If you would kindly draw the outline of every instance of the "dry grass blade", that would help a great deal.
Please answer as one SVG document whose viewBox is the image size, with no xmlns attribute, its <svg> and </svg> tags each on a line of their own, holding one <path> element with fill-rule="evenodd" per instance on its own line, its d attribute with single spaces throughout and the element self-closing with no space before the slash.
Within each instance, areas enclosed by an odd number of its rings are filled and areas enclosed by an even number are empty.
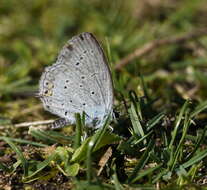
<svg viewBox="0 0 207 190">
<path fill-rule="evenodd" d="M 103 170 L 103 169 L 111 156 L 112 156 L 112 149 L 110 146 L 106 151 L 102 157 L 99 162 L 99 166 L 100 166 L 99 170 L 97 174 L 97 176 L 101 176 L 100 175 Z"/>
<path fill-rule="evenodd" d="M 54 120 L 42 120 L 44 121 L 39 121 L 29 122 L 25 122 L 17 124 L 14 124 L 14 127 L 18 128 L 25 127 L 33 126 L 46 125 L 50 124 L 54 122 Z M 10 125 L 2 125 L 4 126 L 0 126 L 0 130 L 3 129 L 4 129 Z"/>
</svg>

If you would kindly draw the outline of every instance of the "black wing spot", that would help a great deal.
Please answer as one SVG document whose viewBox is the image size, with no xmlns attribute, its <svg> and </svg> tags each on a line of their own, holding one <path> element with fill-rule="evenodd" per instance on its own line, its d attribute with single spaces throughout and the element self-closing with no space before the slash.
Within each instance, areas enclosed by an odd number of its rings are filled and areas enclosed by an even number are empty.
<svg viewBox="0 0 207 190">
<path fill-rule="evenodd" d="M 68 81 L 70 80 L 66 80 L 66 83 L 70 82 Z"/>
<path fill-rule="evenodd" d="M 76 65 L 77 66 L 81 63 L 77 62 Z"/>
<path fill-rule="evenodd" d="M 68 112 L 66 110 L 65 115 L 66 116 Z"/>
<path fill-rule="evenodd" d="M 47 105 L 46 107 L 49 109 L 51 107 Z"/>
<path fill-rule="evenodd" d="M 82 53 L 86 54 L 88 52 L 86 50 Z"/>
<path fill-rule="evenodd" d="M 80 34 L 80 38 L 83 42 L 84 38 L 82 35 L 81 36 Z"/>
<path fill-rule="evenodd" d="M 94 90 L 93 92 L 92 90 L 91 94 L 95 94 Z"/>
<path fill-rule="evenodd" d="M 80 59 L 81 60 L 84 58 L 81 56 Z"/>
<path fill-rule="evenodd" d="M 68 50 L 72 51 L 73 50 L 73 46 L 71 44 L 67 44 L 66 47 Z"/>
<path fill-rule="evenodd" d="M 64 89 L 67 89 L 67 86 L 64 86 Z"/>
<path fill-rule="evenodd" d="M 44 84 L 49 85 L 49 83 L 47 82 Z"/>
<path fill-rule="evenodd" d="M 87 104 L 83 103 L 83 107 L 84 106 Z"/>
<path fill-rule="evenodd" d="M 81 79 L 85 79 L 85 77 L 83 76 L 81 76 Z"/>
<path fill-rule="evenodd" d="M 47 94 L 48 94 L 48 90 L 45 90 L 44 93 Z"/>
<path fill-rule="evenodd" d="M 70 103 L 72 103 L 72 100 L 70 100 Z"/>
<path fill-rule="evenodd" d="M 91 53 L 94 53 L 93 49 L 92 51 L 91 49 Z"/>
<path fill-rule="evenodd" d="M 80 87 L 83 87 L 81 84 Z"/>
</svg>

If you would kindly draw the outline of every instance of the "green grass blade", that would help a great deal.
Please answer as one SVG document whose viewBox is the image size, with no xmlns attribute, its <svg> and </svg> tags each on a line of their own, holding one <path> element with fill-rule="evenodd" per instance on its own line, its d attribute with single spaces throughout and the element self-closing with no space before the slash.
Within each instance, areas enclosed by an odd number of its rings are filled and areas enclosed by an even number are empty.
<svg viewBox="0 0 207 190">
<path fill-rule="evenodd" d="M 172 163 L 170 165 L 170 170 L 172 171 L 174 168 L 176 164 L 179 154 L 183 152 L 182 150 L 182 146 L 186 137 L 188 129 L 190 124 L 189 113 L 187 110 L 185 113 L 185 118 L 184 125 L 183 129 L 182 136 L 177 147 L 175 151 L 175 154 L 173 156 Z"/>
<path fill-rule="evenodd" d="M 201 103 L 193 110 L 195 111 L 192 111 L 190 117 L 192 118 L 199 114 L 200 112 L 204 111 L 207 107 L 207 101 L 205 101 Z"/>
<path fill-rule="evenodd" d="M 136 112 L 134 104 L 131 104 L 131 107 L 129 111 L 130 117 L 132 123 L 133 129 L 135 134 L 142 137 L 145 135 L 144 132 L 144 131 L 141 124 L 138 116 Z"/>
<path fill-rule="evenodd" d="M 132 173 L 129 177 L 127 181 L 129 182 L 127 183 L 132 183 L 132 182 L 137 176 L 137 175 L 139 172 L 145 165 L 150 157 L 150 154 L 149 154 L 152 149 L 154 146 L 154 141 L 155 140 L 151 139 L 147 147 L 147 148 L 141 157 L 139 162 L 138 163 L 135 167 Z"/>
<path fill-rule="evenodd" d="M 153 183 L 155 183 L 161 178 L 169 172 L 169 170 L 168 169 L 164 169 L 164 170 L 158 173 L 158 175 L 156 175 L 152 182 Z"/>
<path fill-rule="evenodd" d="M 74 146 L 74 149 L 77 149 L 81 144 L 82 129 L 82 123 L 80 113 L 76 113 L 75 115 L 76 123 L 76 129 L 75 140 L 73 148 Z"/>
<path fill-rule="evenodd" d="M 148 137 L 154 132 L 152 131 L 149 132 L 139 139 L 133 142 L 134 145 L 137 145 L 142 142 L 146 139 L 148 138 L 146 137 Z"/>
<path fill-rule="evenodd" d="M 154 167 L 150 168 L 149 168 L 144 171 L 139 173 L 136 178 L 135 177 L 132 181 L 132 183 L 134 183 L 140 179 L 148 175 L 153 174 L 153 172 L 161 168 L 162 166 L 162 164 L 160 164 Z"/>
<path fill-rule="evenodd" d="M 74 162 L 80 162 L 87 159 L 87 149 L 89 148 L 87 148 L 90 141 L 93 136 L 92 137 L 88 137 L 85 141 L 82 142 L 81 146 L 77 149 L 75 151 L 73 155 L 72 154 L 72 159 L 69 161 L 73 163 Z M 108 131 L 107 130 L 104 134 L 103 138 L 101 140 L 93 150 L 93 152 L 94 152 L 105 146 L 115 142 L 121 141 L 119 140 L 123 139 L 118 136 Z"/>
<path fill-rule="evenodd" d="M 72 142 L 73 138 L 73 137 L 66 136 L 58 132 L 54 131 L 46 131 L 38 129 L 37 129 L 34 127 L 30 127 L 28 133 L 35 137 L 36 138 L 45 142 L 47 142 L 47 144 L 56 144 L 54 143 L 68 144 Z"/>
<path fill-rule="evenodd" d="M 136 112 L 138 115 L 138 116 L 142 122 L 143 119 L 141 105 L 141 101 L 140 100 L 142 99 L 138 98 L 137 94 L 133 91 L 130 91 L 129 93 L 129 97 L 131 101 L 134 106 L 134 108 Z"/>
<path fill-rule="evenodd" d="M 190 156 L 189 154 L 185 160 L 190 160 L 188 159 L 192 158 L 195 153 L 199 148 L 202 142 L 204 142 L 206 134 L 207 128 L 207 127 L 206 125 L 203 131 L 201 137 L 200 135 L 200 139 L 199 137 L 198 139 L 195 146 L 193 150 L 190 154 Z"/>
<path fill-rule="evenodd" d="M 169 149 L 171 149 L 174 143 L 176 136 L 177 136 L 178 128 L 180 125 L 186 110 L 189 105 L 189 101 L 187 100 L 182 107 L 175 123 L 175 127 L 172 133 L 172 137 L 171 141 L 169 145 Z"/>
<path fill-rule="evenodd" d="M 18 157 L 18 158 L 21 162 L 23 169 L 24 173 L 24 177 L 26 177 L 28 174 L 28 162 L 25 158 L 23 154 L 19 148 L 8 138 L 6 137 L 4 137 L 3 140 L 8 143 L 11 148 L 15 151 Z"/>
<path fill-rule="evenodd" d="M 108 116 L 102 128 L 97 131 L 97 132 L 92 138 L 89 142 L 88 146 L 87 155 L 86 163 L 87 167 L 87 180 L 90 184 L 91 183 L 92 177 L 92 172 L 93 174 L 92 167 L 92 153 L 93 151 L 99 143 L 105 133 L 108 126 L 111 118 L 109 117 L 111 116 Z"/>
<path fill-rule="evenodd" d="M 38 143 L 31 141 L 20 139 L 7 137 L 6 138 L 14 142 L 17 142 L 23 144 L 28 144 L 41 147 L 47 147 L 48 145 L 40 143 Z M 3 138 L 5 137 L 0 137 L 0 140 L 5 140 Z"/>
<path fill-rule="evenodd" d="M 118 177 L 116 172 L 116 168 L 114 165 L 113 169 L 114 171 L 114 175 L 113 173 L 112 178 L 114 182 L 115 190 L 124 190 L 123 186 L 121 185 L 118 179 Z"/>
<path fill-rule="evenodd" d="M 193 165 L 194 164 L 200 161 L 207 156 L 207 150 L 204 150 L 202 151 L 198 153 L 196 153 L 198 154 L 183 164 L 182 165 L 183 168 L 186 168 Z"/>
<path fill-rule="evenodd" d="M 0 170 L 1 170 L 5 172 L 10 172 L 11 171 L 9 167 L 8 167 L 2 163 L 0 161 Z"/>
<path fill-rule="evenodd" d="M 164 118 L 165 114 L 162 112 L 160 113 L 147 122 L 146 127 L 147 125 L 147 131 L 151 130 L 155 125 L 156 127 L 156 123 L 157 124 Z"/>
<path fill-rule="evenodd" d="M 141 82 L 144 93 L 145 96 L 148 102 L 150 101 L 149 95 L 146 83 L 144 80 L 143 74 L 142 76 L 140 73 Z"/>
<path fill-rule="evenodd" d="M 49 157 L 42 162 L 37 165 L 37 170 L 29 175 L 30 176 L 25 177 L 25 183 L 27 179 L 28 180 L 30 180 L 28 179 L 33 177 L 46 167 L 49 165 L 52 160 L 54 160 L 57 154 L 56 153 L 52 153 Z"/>
</svg>

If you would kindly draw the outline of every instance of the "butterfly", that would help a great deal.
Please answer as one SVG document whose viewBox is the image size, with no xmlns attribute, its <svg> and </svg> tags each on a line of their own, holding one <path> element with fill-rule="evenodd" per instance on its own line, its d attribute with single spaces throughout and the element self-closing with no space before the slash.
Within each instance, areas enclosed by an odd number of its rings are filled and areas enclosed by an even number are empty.
<svg viewBox="0 0 207 190">
<path fill-rule="evenodd" d="M 39 84 L 39 96 L 45 109 L 53 114 L 58 115 L 61 119 L 57 120 L 52 126 L 54 128 L 58 128 L 68 124 L 75 124 L 75 119 L 74 114 L 78 113 L 82 114 L 84 112 L 86 117 L 85 122 L 89 127 L 98 128 L 102 126 L 106 117 L 112 115 L 113 109 L 113 101 L 114 97 L 113 92 L 113 87 L 111 74 L 106 57 L 99 43 L 92 33 L 85 32 L 75 36 L 64 45 L 58 56 L 56 61 L 53 65 L 46 68 L 41 77 Z"/>
</svg>

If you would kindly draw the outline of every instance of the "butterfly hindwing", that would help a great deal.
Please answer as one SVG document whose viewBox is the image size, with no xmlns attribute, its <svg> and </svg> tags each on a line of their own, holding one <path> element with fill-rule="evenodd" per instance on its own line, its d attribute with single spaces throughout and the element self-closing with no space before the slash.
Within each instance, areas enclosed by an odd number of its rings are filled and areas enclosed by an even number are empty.
<svg viewBox="0 0 207 190">
<path fill-rule="evenodd" d="M 63 48 L 58 56 L 56 63 L 49 67 L 47 67 L 40 80 L 40 96 L 44 106 L 50 112 L 68 120 L 72 123 L 74 123 L 74 113 L 86 111 L 85 112 L 89 119 L 89 124 L 95 117 L 100 120 L 112 111 L 113 99 L 113 91 L 111 75 L 107 63 L 105 56 L 101 47 L 93 35 L 89 33 L 83 33 L 70 39 Z"/>
</svg>

